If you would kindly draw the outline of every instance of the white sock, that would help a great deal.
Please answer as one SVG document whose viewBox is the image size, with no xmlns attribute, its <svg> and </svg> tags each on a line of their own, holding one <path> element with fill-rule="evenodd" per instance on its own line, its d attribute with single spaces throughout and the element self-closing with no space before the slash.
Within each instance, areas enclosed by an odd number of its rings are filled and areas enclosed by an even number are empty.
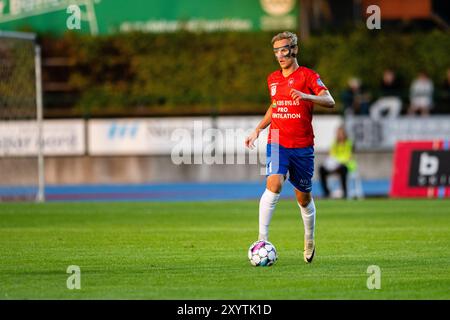
<svg viewBox="0 0 450 320">
<path fill-rule="evenodd" d="M 300 209 L 303 222 L 304 225 L 305 237 L 306 240 L 314 240 L 315 221 L 316 211 L 314 201 L 311 197 L 311 200 L 307 206 L 303 207 L 298 203 Z"/>
<path fill-rule="evenodd" d="M 270 191 L 271 190 L 266 189 L 262 196 L 261 196 L 259 208 L 259 240 L 268 240 L 268 232 L 270 221 L 276 205 L 279 199 L 280 195 L 279 193 L 275 193 Z"/>
</svg>

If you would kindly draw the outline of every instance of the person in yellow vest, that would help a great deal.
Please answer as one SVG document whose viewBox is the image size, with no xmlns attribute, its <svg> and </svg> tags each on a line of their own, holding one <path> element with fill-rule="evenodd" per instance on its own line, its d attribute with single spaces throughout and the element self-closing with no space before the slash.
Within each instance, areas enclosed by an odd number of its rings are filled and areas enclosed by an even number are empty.
<svg viewBox="0 0 450 320">
<path fill-rule="evenodd" d="M 329 155 L 323 164 L 319 167 L 320 179 L 325 198 L 330 196 L 330 191 L 328 187 L 327 180 L 328 175 L 333 174 L 339 174 L 343 191 L 343 197 L 347 199 L 347 177 L 348 173 L 356 169 L 356 162 L 353 157 L 353 143 L 347 136 L 344 127 L 340 126 L 337 130 L 336 139 L 332 145 Z"/>
</svg>

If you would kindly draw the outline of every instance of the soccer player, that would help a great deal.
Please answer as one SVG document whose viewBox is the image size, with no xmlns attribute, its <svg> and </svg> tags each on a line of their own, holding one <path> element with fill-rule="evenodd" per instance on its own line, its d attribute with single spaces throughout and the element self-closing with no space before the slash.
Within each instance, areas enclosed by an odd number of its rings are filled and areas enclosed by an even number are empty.
<svg viewBox="0 0 450 320">
<path fill-rule="evenodd" d="M 333 108 L 335 104 L 334 100 L 317 73 L 305 67 L 299 65 L 297 59 L 298 51 L 297 38 L 296 34 L 286 31 L 275 35 L 272 40 L 273 51 L 281 69 L 270 74 L 267 79 L 268 86 L 272 102 L 265 115 L 256 128 L 245 140 L 246 146 L 251 149 L 255 147 L 254 143 L 261 131 L 270 125 L 267 149 L 266 171 L 267 177 L 266 188 L 260 200 L 259 209 L 259 240 L 268 240 L 269 228 L 270 221 L 276 205 L 279 199 L 283 184 L 289 172 L 289 180 L 295 188 L 295 192 L 304 225 L 304 260 L 308 263 L 312 262 L 315 252 L 315 244 L 314 237 L 316 208 L 311 194 L 314 165 L 314 137 L 312 123 L 312 114 L 314 104 L 329 108 Z"/>
</svg>

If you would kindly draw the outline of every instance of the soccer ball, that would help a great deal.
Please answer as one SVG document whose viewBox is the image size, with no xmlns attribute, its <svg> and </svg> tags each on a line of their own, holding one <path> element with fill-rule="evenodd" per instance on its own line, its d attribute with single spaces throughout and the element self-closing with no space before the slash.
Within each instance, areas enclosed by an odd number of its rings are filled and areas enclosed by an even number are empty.
<svg viewBox="0 0 450 320">
<path fill-rule="evenodd" d="M 273 244 L 264 240 L 260 240 L 253 243 L 250 247 L 248 251 L 248 256 L 250 263 L 254 266 L 271 266 L 276 262 L 278 258 L 276 250 Z"/>
</svg>

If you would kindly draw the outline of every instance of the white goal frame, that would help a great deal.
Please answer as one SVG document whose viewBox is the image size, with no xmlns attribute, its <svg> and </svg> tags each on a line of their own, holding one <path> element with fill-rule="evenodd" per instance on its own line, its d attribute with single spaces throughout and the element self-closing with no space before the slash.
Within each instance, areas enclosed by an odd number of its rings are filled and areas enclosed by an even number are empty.
<svg viewBox="0 0 450 320">
<path fill-rule="evenodd" d="M 0 31 L 0 38 L 6 38 L 26 40 L 34 42 L 35 68 L 36 103 L 36 116 L 38 141 L 39 141 L 37 149 L 38 181 L 36 197 L 37 202 L 45 202 L 45 171 L 43 143 L 43 100 L 42 93 L 41 52 L 41 48 L 37 41 L 36 34 L 32 33 L 17 32 L 11 31 Z"/>
</svg>

